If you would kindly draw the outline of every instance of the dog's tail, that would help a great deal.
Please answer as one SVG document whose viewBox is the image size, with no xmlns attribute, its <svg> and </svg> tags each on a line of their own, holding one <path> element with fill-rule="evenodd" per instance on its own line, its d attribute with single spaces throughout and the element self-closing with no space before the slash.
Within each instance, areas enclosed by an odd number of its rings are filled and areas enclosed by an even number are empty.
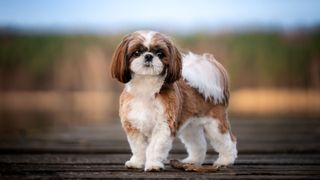
<svg viewBox="0 0 320 180">
<path fill-rule="evenodd" d="M 208 54 L 198 55 L 190 52 L 187 54 L 183 55 L 183 59 L 182 76 L 184 80 L 188 83 L 188 85 L 196 89 L 204 96 L 206 100 L 210 100 L 217 104 L 228 104 L 229 98 L 229 80 L 228 75 L 226 71 L 222 65 L 216 60 L 212 54 Z"/>
</svg>

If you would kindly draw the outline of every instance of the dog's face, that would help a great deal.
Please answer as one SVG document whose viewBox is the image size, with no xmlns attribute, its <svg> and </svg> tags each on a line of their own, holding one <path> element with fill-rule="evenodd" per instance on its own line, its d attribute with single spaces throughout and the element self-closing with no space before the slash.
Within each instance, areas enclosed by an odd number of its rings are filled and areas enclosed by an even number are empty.
<svg viewBox="0 0 320 180">
<path fill-rule="evenodd" d="M 169 38 L 157 32 L 149 31 L 138 31 L 124 37 L 122 41 L 118 46 L 113 56 L 112 61 L 111 69 L 112 77 L 117 78 L 121 82 L 125 83 L 129 82 L 134 74 L 154 76 L 163 76 L 166 83 L 172 83 L 180 78 L 182 65 L 181 64 L 181 55 L 178 49 L 174 45 Z"/>
</svg>

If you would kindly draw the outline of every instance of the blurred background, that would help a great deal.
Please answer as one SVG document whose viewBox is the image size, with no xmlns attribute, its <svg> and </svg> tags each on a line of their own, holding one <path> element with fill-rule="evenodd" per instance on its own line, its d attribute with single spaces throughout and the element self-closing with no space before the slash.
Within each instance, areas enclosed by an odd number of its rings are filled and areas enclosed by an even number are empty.
<svg viewBox="0 0 320 180">
<path fill-rule="evenodd" d="M 257 120 L 267 118 L 285 118 L 320 119 L 320 1 L 314 0 L 303 1 L 297 0 L 284 0 L 278 1 L 262 0 L 258 1 L 250 0 L 231 1 L 199 0 L 190 1 L 168 0 L 156 1 L 138 0 L 134 1 L 124 0 L 111 1 L 93 0 L 57 0 L 53 1 L 45 0 L 2 0 L 0 4 L 0 136 L 2 137 L 44 133 L 55 127 L 72 127 L 79 124 L 103 124 L 111 122 L 118 122 L 118 99 L 123 85 L 110 78 L 109 66 L 113 52 L 123 36 L 135 30 L 148 29 L 162 32 L 171 36 L 181 49 L 198 53 L 213 53 L 229 72 L 231 81 L 230 119 L 256 118 Z"/>
</svg>

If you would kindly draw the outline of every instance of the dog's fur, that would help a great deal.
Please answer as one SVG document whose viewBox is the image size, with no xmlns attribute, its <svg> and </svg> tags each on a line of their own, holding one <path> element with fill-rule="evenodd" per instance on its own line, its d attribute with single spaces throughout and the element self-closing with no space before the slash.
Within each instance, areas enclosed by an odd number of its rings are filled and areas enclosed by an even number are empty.
<svg viewBox="0 0 320 180">
<path fill-rule="evenodd" d="M 178 136 L 185 145 L 189 156 L 181 161 L 200 165 L 204 162 L 207 147 L 205 135 L 219 155 L 218 159 L 214 162 L 215 166 L 225 166 L 234 163 L 237 156 L 236 139 L 232 134 L 227 115 L 227 110 L 229 97 L 228 76 L 222 65 L 210 54 L 197 55 L 192 53 L 182 54 L 168 37 L 160 33 L 152 31 L 138 31 L 124 37 L 114 53 L 111 66 L 111 73 L 113 77 L 124 83 L 125 87 L 120 97 L 120 116 L 122 125 L 126 133 L 133 154 L 130 160 L 124 164 L 129 168 L 142 168 L 146 171 L 157 171 L 164 168 L 164 163 L 171 148 L 174 137 Z"/>
</svg>

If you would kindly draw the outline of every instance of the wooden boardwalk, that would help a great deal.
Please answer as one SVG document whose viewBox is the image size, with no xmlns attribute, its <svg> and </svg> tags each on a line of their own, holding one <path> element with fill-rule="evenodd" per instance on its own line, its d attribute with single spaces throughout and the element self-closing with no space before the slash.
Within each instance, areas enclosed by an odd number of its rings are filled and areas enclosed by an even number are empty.
<svg viewBox="0 0 320 180">
<path fill-rule="evenodd" d="M 205 173 L 185 172 L 173 169 L 167 164 L 165 171 L 159 172 L 145 172 L 138 170 L 129 170 L 124 167 L 124 162 L 130 158 L 130 150 L 123 131 L 118 123 L 99 125 L 101 126 L 79 126 L 71 128 L 66 128 L 54 129 L 40 136 L 31 136 L 12 138 L 1 138 L 0 145 L 0 179 L 35 179 L 50 178 L 54 179 L 71 178 L 79 179 L 86 178 L 100 179 L 98 178 L 125 179 L 130 179 L 139 178 L 146 179 L 153 178 L 160 179 L 164 178 L 177 179 L 271 179 L 320 179 L 320 119 L 308 119 L 304 120 L 298 119 L 277 119 L 255 120 L 232 120 L 233 130 L 238 139 L 239 157 L 234 165 L 214 173 Z M 178 140 L 174 142 L 174 147 L 170 154 L 169 159 L 183 158 L 187 155 L 183 146 Z M 209 148 L 206 160 L 206 164 L 210 164 L 217 155 Z"/>
</svg>

